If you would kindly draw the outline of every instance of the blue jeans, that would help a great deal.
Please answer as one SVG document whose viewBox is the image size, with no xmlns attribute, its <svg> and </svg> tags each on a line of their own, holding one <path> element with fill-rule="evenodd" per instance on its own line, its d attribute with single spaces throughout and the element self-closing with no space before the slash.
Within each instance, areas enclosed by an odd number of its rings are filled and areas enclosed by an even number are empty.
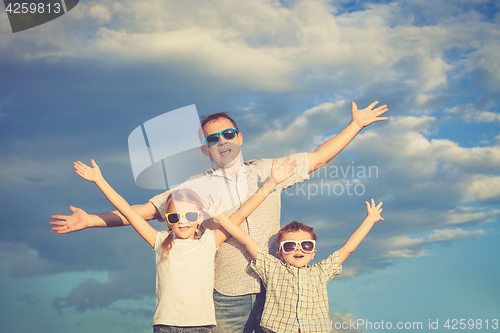
<svg viewBox="0 0 500 333">
<path fill-rule="evenodd" d="M 165 325 L 153 325 L 154 333 L 210 333 L 211 331 L 210 327 L 206 326 L 200 326 L 184 327 Z"/>
<path fill-rule="evenodd" d="M 240 296 L 228 296 L 221 294 L 215 290 L 213 295 L 215 308 L 217 326 L 211 330 L 214 333 L 249 333 L 253 332 L 260 333 L 265 333 L 260 326 L 261 317 L 264 308 L 265 298 L 265 291 L 262 287 L 263 291 L 258 294 L 252 294 Z"/>
</svg>

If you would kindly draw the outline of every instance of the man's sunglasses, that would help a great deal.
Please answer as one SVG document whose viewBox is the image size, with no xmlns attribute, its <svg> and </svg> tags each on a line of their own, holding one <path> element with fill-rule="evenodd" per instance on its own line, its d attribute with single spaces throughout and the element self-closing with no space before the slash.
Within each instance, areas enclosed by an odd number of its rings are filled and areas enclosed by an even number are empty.
<svg viewBox="0 0 500 333">
<path fill-rule="evenodd" d="M 181 219 L 181 217 L 184 217 L 188 222 L 192 223 L 197 222 L 201 213 L 201 211 L 190 211 L 183 213 L 179 213 L 175 212 L 166 214 L 166 221 L 171 224 L 176 224 L 177 222 L 178 224 Z"/>
<path fill-rule="evenodd" d="M 299 243 L 301 248 L 304 253 L 310 253 L 314 252 L 316 243 L 315 240 L 304 240 L 300 241 L 289 240 L 285 241 L 280 242 L 280 248 L 278 249 L 283 250 L 284 254 L 289 254 L 295 252 L 297 248 L 297 246 Z"/>
<path fill-rule="evenodd" d="M 218 133 L 214 133 L 206 136 L 205 140 L 209 146 L 212 146 L 218 143 L 221 135 L 227 140 L 231 140 L 235 138 L 238 133 L 237 129 L 233 127 L 234 128 L 229 128 L 222 131 Z"/>
</svg>

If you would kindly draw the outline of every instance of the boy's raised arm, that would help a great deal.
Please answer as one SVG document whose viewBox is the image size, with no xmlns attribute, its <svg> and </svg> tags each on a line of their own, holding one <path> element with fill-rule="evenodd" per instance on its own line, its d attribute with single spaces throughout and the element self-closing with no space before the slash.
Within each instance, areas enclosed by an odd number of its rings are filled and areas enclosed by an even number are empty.
<svg viewBox="0 0 500 333">
<path fill-rule="evenodd" d="M 290 162 L 290 158 L 288 158 L 278 167 L 276 167 L 276 162 L 274 159 L 271 171 L 271 176 L 268 180 L 258 191 L 242 204 L 240 208 L 228 218 L 223 212 L 222 198 L 218 204 L 212 194 L 206 204 L 208 208 L 206 212 L 211 216 L 218 220 L 222 227 L 217 229 L 215 234 L 216 244 L 218 246 L 230 236 L 234 237 L 247 248 L 251 255 L 255 258 L 257 254 L 258 244 L 238 226 L 263 202 L 276 186 L 296 173 L 295 168 L 298 163 L 294 160 Z"/>
<path fill-rule="evenodd" d="M 371 199 L 371 204 L 365 201 L 367 208 L 367 216 L 360 226 L 349 238 L 341 249 L 339 249 L 339 264 L 342 264 L 345 260 L 357 247 L 365 237 L 376 222 L 380 220 L 384 220 L 380 215 L 383 209 L 381 207 L 383 203 L 381 202 L 376 206 L 374 199 Z"/>
<path fill-rule="evenodd" d="M 148 224 L 145 219 L 135 212 L 125 199 L 118 194 L 107 182 L 102 175 L 98 166 L 93 159 L 91 162 L 93 167 L 90 167 L 79 161 L 74 163 L 76 173 L 86 180 L 95 183 L 107 198 L 130 223 L 139 234 L 154 248 L 157 234 L 157 231 Z"/>
</svg>

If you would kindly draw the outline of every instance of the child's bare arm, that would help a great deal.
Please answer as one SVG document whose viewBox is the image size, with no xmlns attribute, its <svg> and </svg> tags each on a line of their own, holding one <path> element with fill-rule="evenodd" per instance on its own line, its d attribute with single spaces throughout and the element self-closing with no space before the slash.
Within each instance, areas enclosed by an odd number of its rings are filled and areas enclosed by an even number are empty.
<svg viewBox="0 0 500 333">
<path fill-rule="evenodd" d="M 288 158 L 278 167 L 276 167 L 276 161 L 273 160 L 270 179 L 252 196 L 246 201 L 242 205 L 237 211 L 228 218 L 222 213 L 223 211 L 221 206 L 219 211 L 208 210 L 207 213 L 215 218 L 220 222 L 224 217 L 239 227 L 237 229 L 241 230 L 239 226 L 266 198 L 273 190 L 276 186 L 296 173 L 295 168 L 298 163 L 294 160 L 290 162 L 290 158 Z M 230 236 L 233 234 L 230 231 L 223 228 L 217 228 L 215 235 L 216 245 L 218 246 Z M 207 202 L 207 206 L 210 207 L 215 203 L 215 198 L 212 197 L 211 201 Z M 222 206 L 222 199 L 220 204 Z"/>
<path fill-rule="evenodd" d="M 252 256 L 253 258 L 257 258 L 258 243 L 253 240 L 247 233 L 242 230 L 239 226 L 241 222 L 237 224 L 228 218 L 223 212 L 223 206 L 222 199 L 219 204 L 215 202 L 213 195 L 211 195 L 208 203 L 210 208 L 207 212 L 215 215 L 214 218 L 219 222 L 221 226 L 215 231 L 215 238 L 216 246 L 218 246 L 225 240 L 230 236 L 232 236 L 242 244 L 244 245 L 247 250 Z M 220 213 L 217 215 L 214 214 Z"/>
<path fill-rule="evenodd" d="M 342 264 L 345 260 L 357 247 L 365 237 L 368 233 L 376 221 L 384 220 L 380 215 L 383 209 L 381 207 L 383 203 L 381 201 L 376 207 L 374 199 L 371 199 L 371 204 L 365 201 L 367 208 L 367 216 L 360 226 L 350 237 L 339 251 L 339 264 Z"/>
<path fill-rule="evenodd" d="M 298 163 L 294 160 L 290 162 L 290 157 L 287 157 L 279 167 L 276 167 L 276 160 L 273 160 L 273 163 L 271 171 L 271 176 L 267 182 L 252 196 L 246 201 L 242 205 L 235 213 L 231 215 L 230 220 L 234 223 L 241 224 L 245 218 L 247 218 L 267 197 L 274 189 L 278 185 L 296 173 L 294 170 Z"/>
<path fill-rule="evenodd" d="M 102 175 L 98 166 L 92 158 L 91 162 L 93 167 L 90 167 L 79 161 L 74 163 L 74 166 L 76 173 L 86 180 L 95 183 L 111 203 L 130 223 L 139 234 L 154 248 L 157 234 L 157 231 L 148 224 L 146 220 L 136 213 L 127 202 L 127 201 L 120 196 L 107 182 Z"/>
</svg>

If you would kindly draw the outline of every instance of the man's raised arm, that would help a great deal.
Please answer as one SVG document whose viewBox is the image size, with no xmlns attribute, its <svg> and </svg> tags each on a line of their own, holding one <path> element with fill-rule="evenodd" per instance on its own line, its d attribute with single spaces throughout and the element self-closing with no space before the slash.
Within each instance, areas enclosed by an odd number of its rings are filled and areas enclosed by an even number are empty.
<svg viewBox="0 0 500 333">
<path fill-rule="evenodd" d="M 94 227 L 113 227 L 130 225 L 129 221 L 121 214 L 117 211 L 108 212 L 99 214 L 88 214 L 82 209 L 71 206 L 70 205 L 69 210 L 74 213 L 71 215 L 52 215 L 51 218 L 57 221 L 50 221 L 49 224 L 56 226 L 51 229 L 61 234 L 72 232 Z M 146 220 L 159 219 L 159 214 L 155 206 L 150 201 L 144 204 L 131 206 L 133 210 Z"/>
<path fill-rule="evenodd" d="M 379 102 L 375 101 L 366 108 L 359 110 L 355 102 L 351 102 L 352 108 L 351 113 L 352 119 L 349 125 L 338 134 L 326 142 L 322 144 L 313 152 L 308 154 L 308 172 L 310 173 L 325 165 L 346 147 L 359 132 L 363 128 L 374 122 L 380 121 L 389 119 L 386 117 L 381 117 L 379 116 L 388 111 L 387 105 L 383 105 L 373 109 Z"/>
</svg>

